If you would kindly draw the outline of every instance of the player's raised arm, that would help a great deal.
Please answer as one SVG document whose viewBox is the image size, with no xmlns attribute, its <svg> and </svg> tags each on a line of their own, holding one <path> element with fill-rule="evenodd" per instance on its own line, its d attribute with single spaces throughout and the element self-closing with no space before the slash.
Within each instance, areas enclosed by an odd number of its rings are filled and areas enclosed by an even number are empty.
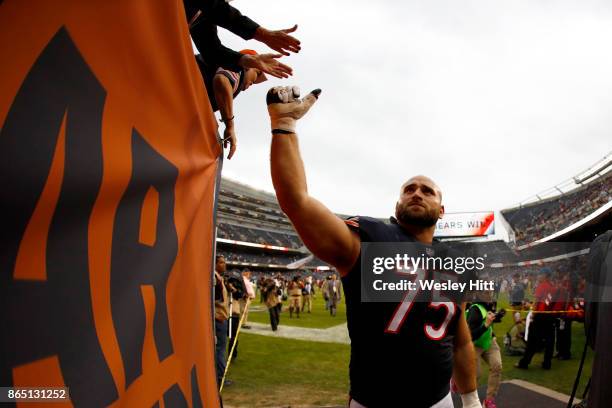
<svg viewBox="0 0 612 408">
<path fill-rule="evenodd" d="M 217 73 L 214 77 L 212 82 L 215 99 L 221 115 L 221 121 L 224 123 L 225 127 L 223 138 L 223 143 L 226 148 L 229 143 L 230 147 L 227 159 L 231 159 L 236 149 L 237 144 L 234 126 L 233 101 L 233 91 L 231 82 L 225 75 Z"/>
<path fill-rule="evenodd" d="M 350 230 L 344 222 L 321 203 L 308 194 L 304 166 L 299 150 L 298 140 L 295 130 L 296 121 L 306 114 L 310 108 L 316 101 L 321 91 L 315 89 L 303 99 L 299 100 L 299 90 L 295 87 L 274 87 L 268 92 L 267 101 L 272 124 L 271 169 L 273 183 L 280 206 L 290 219 L 304 243 L 314 255 L 336 267 L 342 273 L 347 273 L 357 260 L 360 252 L 360 241 L 358 236 Z"/>
</svg>

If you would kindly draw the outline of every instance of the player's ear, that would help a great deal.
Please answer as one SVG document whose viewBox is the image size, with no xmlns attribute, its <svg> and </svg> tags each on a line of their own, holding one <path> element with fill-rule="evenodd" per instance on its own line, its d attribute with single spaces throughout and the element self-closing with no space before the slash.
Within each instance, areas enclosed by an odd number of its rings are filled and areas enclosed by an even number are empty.
<svg viewBox="0 0 612 408">
<path fill-rule="evenodd" d="M 445 212 L 444 204 L 443 206 L 442 204 L 440 208 L 439 219 L 442 219 Z"/>
</svg>

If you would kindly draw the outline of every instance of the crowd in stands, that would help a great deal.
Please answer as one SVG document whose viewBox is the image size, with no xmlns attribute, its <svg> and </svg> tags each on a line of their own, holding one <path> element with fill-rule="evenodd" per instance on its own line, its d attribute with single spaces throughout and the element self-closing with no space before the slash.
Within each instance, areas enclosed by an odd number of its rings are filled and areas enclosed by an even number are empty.
<svg viewBox="0 0 612 408">
<path fill-rule="evenodd" d="M 236 207 L 240 209 L 246 210 L 250 212 L 254 212 L 261 213 L 258 215 L 265 216 L 269 216 L 271 220 L 278 221 L 284 221 L 288 223 L 286 217 L 282 211 L 275 205 L 268 203 L 264 205 L 250 202 L 246 199 L 242 201 L 234 198 L 226 197 L 221 194 L 219 202 L 229 207 Z"/>
<path fill-rule="evenodd" d="M 495 281 L 496 291 L 502 293 L 510 291 L 513 286 L 517 275 L 523 284 L 527 294 L 532 293 L 537 284 L 538 274 L 545 268 L 551 270 L 551 277 L 556 283 L 568 279 L 571 284 L 572 293 L 579 294 L 584 293 L 588 256 L 576 256 L 551 262 L 544 263 L 540 265 L 516 265 L 499 268 L 492 268 L 487 276 Z"/>
<path fill-rule="evenodd" d="M 287 233 L 279 232 L 274 232 L 262 229 L 251 228 L 222 222 L 218 224 L 217 236 L 220 238 L 246 242 L 256 243 L 264 245 L 269 245 L 285 247 L 295 249 L 300 249 L 303 245 L 298 236 Z"/>
<path fill-rule="evenodd" d="M 223 255 L 228 263 L 236 262 L 264 264 L 281 265 L 287 265 L 305 257 L 304 255 L 300 255 L 279 253 L 272 254 L 268 253 L 249 253 L 233 252 L 220 250 L 216 251 L 219 255 Z"/>
<path fill-rule="evenodd" d="M 218 206 L 219 213 L 222 215 L 226 215 L 232 218 L 239 218 L 252 223 L 256 223 L 269 226 L 282 228 L 286 230 L 292 228 L 288 219 L 283 214 L 282 216 L 276 215 L 262 214 L 261 212 L 248 209 L 242 209 L 237 206 L 221 202 Z"/>
<path fill-rule="evenodd" d="M 270 209 L 271 212 L 274 209 L 276 213 L 280 215 L 283 214 L 280 208 L 276 202 L 276 200 L 272 194 L 270 194 L 270 199 L 266 201 L 247 195 L 237 193 L 227 188 L 222 188 L 220 191 L 222 199 L 225 196 L 233 199 L 237 202 L 244 203 L 250 203 L 255 204 L 261 208 Z M 229 183 L 224 178 L 223 183 Z"/>
<path fill-rule="evenodd" d="M 274 196 L 271 195 L 268 200 L 262 200 L 246 194 L 242 194 L 232 191 L 229 187 L 231 182 L 224 180 L 223 181 L 228 187 L 220 189 L 219 202 L 219 211 L 256 219 L 262 221 L 267 221 L 282 225 L 283 227 L 291 228 L 290 222 L 280 208 Z"/>
<path fill-rule="evenodd" d="M 586 186 L 551 199 L 515 209 L 501 211 L 515 232 L 517 245 L 529 243 L 550 235 L 580 220 L 612 200 L 612 171 L 601 178 L 590 183 Z"/>
<path fill-rule="evenodd" d="M 484 256 L 488 262 L 503 262 L 507 260 L 515 258 L 515 252 L 509 247 L 507 243 L 501 240 L 497 241 L 460 242 L 462 241 L 448 242 L 447 244 L 454 247 L 458 251 L 467 255 L 468 254 L 473 257 L 477 257 Z"/>
</svg>

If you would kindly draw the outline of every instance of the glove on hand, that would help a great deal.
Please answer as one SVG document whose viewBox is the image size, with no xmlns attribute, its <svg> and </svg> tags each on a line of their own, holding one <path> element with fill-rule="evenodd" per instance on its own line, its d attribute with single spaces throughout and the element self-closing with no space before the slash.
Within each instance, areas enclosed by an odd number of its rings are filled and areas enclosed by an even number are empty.
<svg viewBox="0 0 612 408">
<path fill-rule="evenodd" d="M 269 90 L 267 94 L 266 100 L 271 121 L 272 133 L 295 133 L 295 125 L 296 121 L 305 115 L 318 98 L 321 92 L 320 88 L 312 91 L 303 99 L 299 100 L 300 92 L 299 88 L 295 86 L 290 87 L 274 87 Z"/>
</svg>

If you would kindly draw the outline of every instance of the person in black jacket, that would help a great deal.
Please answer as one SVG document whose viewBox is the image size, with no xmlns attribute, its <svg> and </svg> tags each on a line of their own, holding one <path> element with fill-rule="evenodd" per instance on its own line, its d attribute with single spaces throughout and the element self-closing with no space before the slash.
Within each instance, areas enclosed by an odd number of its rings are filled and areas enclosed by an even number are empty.
<svg viewBox="0 0 612 408">
<path fill-rule="evenodd" d="M 277 59 L 292 52 L 298 53 L 300 49 L 300 41 L 289 34 L 297 30 L 297 24 L 291 28 L 282 30 L 269 30 L 261 26 L 230 5 L 224 0 L 184 0 L 185 11 L 192 38 L 212 76 L 219 66 L 234 71 L 238 71 L 244 68 L 256 68 L 277 78 L 286 78 L 292 74 L 292 68 L 281 63 Z M 246 40 L 253 39 L 262 42 L 272 49 L 278 52 L 278 54 L 245 55 L 223 46 L 218 36 L 217 25 L 225 28 Z"/>
</svg>

